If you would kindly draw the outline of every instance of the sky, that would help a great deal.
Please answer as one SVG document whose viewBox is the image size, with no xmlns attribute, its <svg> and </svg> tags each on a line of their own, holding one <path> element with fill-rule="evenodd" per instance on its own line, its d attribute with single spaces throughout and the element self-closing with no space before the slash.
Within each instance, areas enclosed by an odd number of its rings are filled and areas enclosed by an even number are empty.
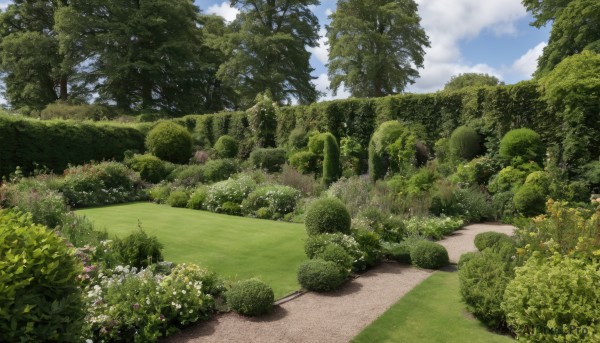
<svg viewBox="0 0 600 343">
<path fill-rule="evenodd" d="M 434 92 L 441 89 L 451 76 L 468 72 L 486 73 L 493 75 L 508 84 L 530 79 L 537 65 L 537 60 L 548 40 L 550 27 L 538 29 L 529 25 L 533 19 L 526 11 L 520 0 L 415 0 L 419 6 L 419 13 L 422 25 L 430 39 L 431 47 L 426 50 L 424 68 L 419 70 L 421 76 L 405 91 L 416 93 Z M 336 9 L 336 0 L 322 0 L 320 5 L 312 8 L 320 23 L 320 47 L 308 49 L 312 54 L 310 62 L 315 71 L 311 74 L 316 78 L 314 82 L 318 89 L 326 94 L 322 99 L 345 98 L 350 95 L 341 88 L 335 97 L 328 88 L 329 83 L 326 66 L 328 54 L 324 26 L 329 23 L 328 15 Z M 234 19 L 238 9 L 230 7 L 228 1 L 218 0 L 195 1 L 202 12 L 218 14 L 230 21 Z"/>
</svg>

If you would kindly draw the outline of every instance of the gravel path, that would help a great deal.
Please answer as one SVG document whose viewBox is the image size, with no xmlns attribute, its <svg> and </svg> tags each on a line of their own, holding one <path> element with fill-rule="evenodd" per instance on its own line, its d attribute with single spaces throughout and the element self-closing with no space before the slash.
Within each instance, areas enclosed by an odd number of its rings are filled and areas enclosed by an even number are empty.
<svg viewBox="0 0 600 343">
<path fill-rule="evenodd" d="M 166 340 L 170 343 L 194 342 L 312 342 L 344 343 L 349 341 L 382 314 L 400 298 L 429 276 L 433 271 L 419 269 L 394 263 L 385 263 L 380 266 L 363 274 L 347 284 L 339 291 L 323 294 L 309 292 L 293 300 L 274 307 L 274 311 L 270 315 L 257 318 L 246 318 L 233 313 L 219 315 L 211 321 L 202 323 Z M 514 227 L 508 225 L 486 224 L 474 224 L 466 227 L 440 242 L 448 248 L 451 262 L 456 262 L 462 253 L 474 250 L 473 238 L 478 232 L 495 231 L 511 234 Z"/>
</svg>

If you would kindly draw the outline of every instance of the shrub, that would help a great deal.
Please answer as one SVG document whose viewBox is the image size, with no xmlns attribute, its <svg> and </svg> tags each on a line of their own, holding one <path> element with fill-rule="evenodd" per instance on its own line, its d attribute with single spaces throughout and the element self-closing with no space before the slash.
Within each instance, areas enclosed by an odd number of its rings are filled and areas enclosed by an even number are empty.
<svg viewBox="0 0 600 343">
<path fill-rule="evenodd" d="M 203 165 L 183 165 L 174 169 L 169 175 L 166 179 L 173 182 L 177 186 L 192 187 L 200 183 L 205 182 L 205 169 Z"/>
<path fill-rule="evenodd" d="M 417 267 L 431 269 L 437 269 L 449 265 L 449 257 L 446 248 L 437 243 L 428 241 L 420 241 L 411 250 L 410 255 L 412 263 Z"/>
<path fill-rule="evenodd" d="M 412 175 L 408 181 L 407 188 L 408 194 L 415 195 L 420 193 L 431 189 L 433 185 L 437 178 L 437 176 L 434 171 L 429 168 L 421 168 L 416 173 Z"/>
<path fill-rule="evenodd" d="M 239 164 L 237 160 L 233 159 L 220 159 L 216 160 L 211 160 L 204 164 L 203 173 L 205 182 L 215 182 L 225 180 L 227 179 L 239 171 Z"/>
<path fill-rule="evenodd" d="M 6 186 L 3 192 L 7 205 L 14 208 L 19 211 L 27 212 L 31 213 L 32 221 L 37 224 L 41 224 L 50 228 L 54 228 L 62 223 L 62 218 L 68 211 L 68 209 L 63 196 L 54 190 L 49 189 L 46 185 L 41 184 L 29 186 L 25 185 L 21 184 L 15 184 Z"/>
<path fill-rule="evenodd" d="M 544 191 L 544 193 L 546 193 L 550 190 L 551 179 L 547 172 L 541 171 L 534 171 L 528 175 L 525 181 L 525 185 L 530 185 L 528 184 L 534 185 L 538 187 Z"/>
<path fill-rule="evenodd" d="M 436 159 L 440 162 L 446 162 L 449 158 L 450 156 L 449 139 L 444 137 L 436 141 L 434 145 L 434 151 Z"/>
<path fill-rule="evenodd" d="M 506 133 L 500 142 L 499 155 L 506 161 L 519 164 L 525 162 L 534 161 L 541 165 L 543 162 L 545 151 L 545 147 L 539 134 L 532 130 L 527 128 L 521 128 L 512 130 Z"/>
<path fill-rule="evenodd" d="M 159 262 L 163 260 L 162 251 L 163 247 L 162 245 L 155 236 L 150 237 L 140 227 L 137 231 L 122 239 L 115 239 L 114 244 L 114 250 L 118 253 L 123 264 L 138 268 L 143 268 L 147 267 L 153 263 Z"/>
<path fill-rule="evenodd" d="M 235 179 L 230 179 L 216 183 L 208 187 L 204 204 L 207 210 L 215 212 L 222 212 L 224 209 L 228 211 L 233 210 L 232 204 L 238 205 L 237 209 L 241 211 L 240 205 L 252 191 L 256 188 L 256 184 L 254 180 L 248 176 L 243 175 Z M 225 203 L 230 203 L 225 207 Z M 235 213 L 238 210 L 234 210 Z"/>
<path fill-rule="evenodd" d="M 307 232 L 309 236 L 325 233 L 334 233 L 338 232 L 347 234 L 350 233 L 351 223 L 351 218 L 349 212 L 341 201 L 336 198 L 323 198 L 315 201 L 311 204 L 306 213 L 305 222 Z"/>
<path fill-rule="evenodd" d="M 510 191 L 493 194 L 492 200 L 492 210 L 496 219 L 507 220 L 515 215 L 516 211 L 514 207 L 513 201 L 514 193 Z"/>
<path fill-rule="evenodd" d="M 363 208 L 368 205 L 371 199 L 370 198 L 369 193 L 371 189 L 371 184 L 365 179 L 358 177 L 343 178 L 343 177 L 330 186 L 327 192 L 330 196 L 340 199 L 346 206 L 352 217 L 355 217 L 361 210 Z"/>
<path fill-rule="evenodd" d="M 492 248 L 502 241 L 507 239 L 510 240 L 512 239 L 509 236 L 503 233 L 488 231 L 490 232 L 485 232 L 477 234 L 474 239 L 474 243 L 478 250 L 482 251 L 488 248 Z"/>
<path fill-rule="evenodd" d="M 501 307 L 502 298 L 507 285 L 513 276 L 513 264 L 505 260 L 503 256 L 492 250 L 485 250 L 484 252 L 471 257 L 468 261 L 460 265 L 459 273 L 460 287 L 462 297 L 471 313 L 485 324 L 494 329 L 499 329 L 505 327 L 505 317 Z"/>
<path fill-rule="evenodd" d="M 362 258 L 362 253 L 359 248 L 359 246 L 354 237 L 339 233 L 335 233 L 333 234 L 324 234 L 309 236 L 306 241 L 304 246 L 305 252 L 308 258 L 313 259 L 325 249 L 329 245 L 334 244 L 340 246 L 355 260 Z"/>
<path fill-rule="evenodd" d="M 324 150 L 325 138 L 324 134 L 318 132 L 314 132 L 309 135 L 308 142 L 308 147 L 309 151 L 322 158 Z"/>
<path fill-rule="evenodd" d="M 169 171 L 165 165 L 165 163 L 157 157 L 148 154 L 146 155 L 136 155 L 131 159 L 127 162 L 131 169 L 135 171 L 140 173 L 142 180 L 153 183 L 157 183 L 161 181 L 166 178 L 169 173 Z"/>
<path fill-rule="evenodd" d="M 374 266 L 381 261 L 381 249 L 380 236 L 373 232 L 367 230 L 361 229 L 353 231 L 353 235 L 359 246 L 359 248 L 363 254 L 362 262 L 364 263 L 364 266 L 359 266 L 361 270 Z"/>
<path fill-rule="evenodd" d="M 187 163 L 191 156 L 192 152 L 192 138 L 189 132 L 183 127 L 173 122 L 169 122 L 165 121 L 158 124 L 149 132 L 146 138 L 146 147 L 150 153 L 163 160 L 175 163 Z"/>
<path fill-rule="evenodd" d="M 418 235 L 434 239 L 440 239 L 447 235 L 448 235 L 461 228 L 464 223 L 462 219 L 449 217 L 442 218 L 438 217 L 420 217 L 414 216 L 405 221 L 406 225 L 406 229 L 409 234 Z"/>
<path fill-rule="evenodd" d="M 382 254 L 387 258 L 405 264 L 411 264 L 410 253 L 411 249 L 409 245 L 400 243 L 394 243 L 384 242 L 382 245 Z"/>
<path fill-rule="evenodd" d="M 41 119 L 45 120 L 54 119 L 91 120 L 95 121 L 115 119 L 116 113 L 107 106 L 95 104 L 91 104 L 73 105 L 61 102 L 55 102 L 47 105 L 40 113 Z"/>
<path fill-rule="evenodd" d="M 214 146 L 214 148 L 220 158 L 233 158 L 237 156 L 238 152 L 238 141 L 234 137 L 227 135 L 222 135 L 217 141 Z"/>
<path fill-rule="evenodd" d="M 513 203 L 516 210 L 520 213 L 526 216 L 534 216 L 545 212 L 545 207 L 546 197 L 544 191 L 541 187 L 533 184 L 527 184 L 518 189 L 515 194 L 513 199 Z"/>
<path fill-rule="evenodd" d="M 270 95 L 261 93 L 256 96 L 256 105 L 246 111 L 248 122 L 254 138 L 259 147 L 267 147 L 275 145 L 275 139 L 277 128 L 277 111 L 278 107 L 276 102 L 271 99 Z"/>
<path fill-rule="evenodd" d="M 261 169 L 265 169 L 269 172 L 277 172 L 281 171 L 281 167 L 286 161 L 286 153 L 284 149 L 276 148 L 260 148 L 252 151 L 249 157 L 250 163 L 255 167 Z"/>
<path fill-rule="evenodd" d="M 374 133 L 369 144 L 369 173 L 372 181 L 383 178 L 388 170 L 397 171 L 408 165 L 412 165 L 414 162 L 416 151 L 415 145 L 416 141 L 409 128 L 397 121 L 389 121 L 381 124 Z"/>
<path fill-rule="evenodd" d="M 246 212 L 251 213 L 255 212 L 262 208 L 268 208 L 272 214 L 277 213 L 282 215 L 295 211 L 296 203 L 300 196 L 300 192 L 292 187 L 279 185 L 269 185 L 260 187 L 251 192 L 243 202 L 242 206 Z"/>
<path fill-rule="evenodd" d="M 315 256 L 316 259 L 321 259 L 325 261 L 333 262 L 339 267 L 341 272 L 347 277 L 352 268 L 353 263 L 353 259 L 350 255 L 344 248 L 339 245 L 332 243 L 326 245 L 323 249 L 318 252 Z"/>
<path fill-rule="evenodd" d="M 300 174 L 297 170 L 293 168 L 288 165 L 284 165 L 281 173 L 276 176 L 277 180 L 280 184 L 285 185 L 292 187 L 301 191 L 303 195 L 312 196 L 317 196 L 323 189 L 323 185 L 315 180 L 315 178 L 311 175 L 306 175 Z"/>
<path fill-rule="evenodd" d="M 481 140 L 479 134 L 473 129 L 467 126 L 460 126 L 453 131 L 448 142 L 449 152 L 452 157 L 458 159 L 470 160 L 476 156 L 481 151 Z"/>
<path fill-rule="evenodd" d="M 507 285 L 502 305 L 510 329 L 520 338 L 534 342 L 596 342 L 600 341 L 600 276 L 598 263 L 591 263 L 564 256 L 557 256 L 546 259 L 542 258 L 530 258 L 522 268 L 517 268 L 515 278 Z"/>
<path fill-rule="evenodd" d="M 242 214 L 242 208 L 240 204 L 234 202 L 228 201 L 226 201 L 218 208 L 216 212 L 232 215 L 241 216 Z"/>
<path fill-rule="evenodd" d="M 467 263 L 471 260 L 479 256 L 479 253 L 477 252 L 466 252 L 461 255 L 457 264 L 458 268 L 459 269 L 460 269 Z"/>
<path fill-rule="evenodd" d="M 255 279 L 250 279 L 235 283 L 226 295 L 228 306 L 241 315 L 250 316 L 257 316 L 271 312 L 274 300 L 274 293 L 271 287 L 259 280 Z"/>
<path fill-rule="evenodd" d="M 172 207 L 177 207 L 181 208 L 186 207 L 189 197 L 187 193 L 185 191 L 181 190 L 171 191 L 166 203 Z"/>
<path fill-rule="evenodd" d="M 490 182 L 488 189 L 494 193 L 510 191 L 515 189 L 521 186 L 524 182 L 528 173 L 516 168 L 509 166 L 502 169 Z"/>
<path fill-rule="evenodd" d="M 346 277 L 344 273 L 342 273 L 336 263 L 319 259 L 316 259 L 307 261 L 300 265 L 297 276 L 299 282 L 302 287 L 310 291 L 325 292 L 338 289 L 343 283 Z"/>
<path fill-rule="evenodd" d="M 292 130 L 289 135 L 288 140 L 288 146 L 293 150 L 299 150 L 307 146 L 308 142 L 308 135 L 305 129 L 303 128 L 297 127 Z"/>
<path fill-rule="evenodd" d="M 289 161 L 290 165 L 296 169 L 299 173 L 306 174 L 312 173 L 317 171 L 317 155 L 309 151 L 300 151 L 290 156 Z"/>
<path fill-rule="evenodd" d="M 154 185 L 153 187 L 148 190 L 148 195 L 150 199 L 154 202 L 159 203 L 166 203 L 172 189 L 171 185 L 162 183 L 160 184 Z"/>
<path fill-rule="evenodd" d="M 340 156 L 340 152 L 338 144 L 336 138 L 330 133 L 324 133 L 324 151 L 323 168 L 322 179 L 324 184 L 328 185 L 335 181 L 340 177 L 341 173 Z"/>
<path fill-rule="evenodd" d="M 66 242 L 53 232 L 40 225 L 34 225 L 29 217 L 0 209 L 0 286 L 0 341 L 12 342 L 21 341 L 46 341 L 79 342 L 83 320 L 83 300 L 80 288 L 79 276 L 84 268 L 76 257 L 73 249 L 68 248 Z"/>
<path fill-rule="evenodd" d="M 465 164 L 461 164 L 458 166 L 456 174 L 455 174 L 459 181 L 466 183 L 470 185 L 486 185 L 491 177 L 493 176 L 496 171 L 494 163 L 492 159 L 488 157 L 483 156 L 473 159 Z"/>
<path fill-rule="evenodd" d="M 203 208 L 204 201 L 205 201 L 207 193 L 207 191 L 206 187 L 202 186 L 197 188 L 196 189 L 191 195 L 187 203 L 186 207 L 192 209 L 199 210 Z"/>
</svg>

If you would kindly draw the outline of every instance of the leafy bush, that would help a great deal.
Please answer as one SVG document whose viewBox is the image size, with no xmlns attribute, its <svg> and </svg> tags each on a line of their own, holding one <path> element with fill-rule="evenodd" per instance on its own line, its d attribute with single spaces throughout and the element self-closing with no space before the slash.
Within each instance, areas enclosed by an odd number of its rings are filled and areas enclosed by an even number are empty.
<svg viewBox="0 0 600 343">
<path fill-rule="evenodd" d="M 150 199 L 154 202 L 159 203 L 166 203 L 169 196 L 172 190 L 172 186 L 170 184 L 162 183 L 160 184 L 154 185 L 153 187 L 148 190 L 148 195 Z"/>
<path fill-rule="evenodd" d="M 524 182 L 526 178 L 527 174 L 526 172 L 511 166 L 509 166 L 502 169 L 490 182 L 488 189 L 494 193 L 510 191 L 515 189 L 521 186 Z"/>
<path fill-rule="evenodd" d="M 217 141 L 214 146 L 214 148 L 220 158 L 233 158 L 237 156 L 238 152 L 238 141 L 234 137 L 227 135 L 222 135 Z"/>
<path fill-rule="evenodd" d="M 300 196 L 300 192 L 292 187 L 279 185 L 266 185 L 258 188 L 251 192 L 245 200 L 243 201 L 242 206 L 247 213 L 254 213 L 262 208 L 268 208 L 271 213 L 273 214 L 277 213 L 282 215 L 295 211 L 296 203 Z"/>
<path fill-rule="evenodd" d="M 42 183 L 36 182 L 32 185 L 27 185 L 22 181 L 17 184 L 9 184 L 0 189 L 0 198 L 4 197 L 6 205 L 14 208 L 20 211 L 31 213 L 33 222 L 37 224 L 41 224 L 53 228 L 61 224 L 63 216 L 68 212 L 64 197 L 56 191 L 48 188 L 48 186 Z"/>
<path fill-rule="evenodd" d="M 405 264 L 411 264 L 410 253 L 411 248 L 409 245 L 400 243 L 394 243 L 384 242 L 382 245 L 382 252 L 383 256 L 389 259 Z"/>
<path fill-rule="evenodd" d="M 512 240 L 509 236 L 503 233 L 488 231 L 490 232 L 485 232 L 477 234 L 474 239 L 474 243 L 478 250 L 482 251 L 488 248 L 492 248 L 502 241 L 505 240 Z"/>
<path fill-rule="evenodd" d="M 150 237 L 140 227 L 137 231 L 122 239 L 116 239 L 113 243 L 114 250 L 118 253 L 123 264 L 132 266 L 138 268 L 143 268 L 147 267 L 153 263 L 159 262 L 163 260 L 162 251 L 163 247 L 162 245 L 155 236 Z"/>
<path fill-rule="evenodd" d="M 152 155 L 146 154 L 148 155 L 136 155 L 127 162 L 131 169 L 135 171 L 140 173 L 142 180 L 153 183 L 157 183 L 161 181 L 166 178 L 169 173 L 169 171 L 164 162 L 157 157 Z"/>
<path fill-rule="evenodd" d="M 256 100 L 256 105 L 246 111 L 248 122 L 254 138 L 259 147 L 267 147 L 275 145 L 275 137 L 277 129 L 277 103 L 267 94 L 261 94 L 263 93 L 257 95 Z"/>
<path fill-rule="evenodd" d="M 477 252 L 466 252 L 461 255 L 457 264 L 459 270 L 467 263 L 471 260 L 479 256 L 479 253 Z"/>
<path fill-rule="evenodd" d="M 372 185 L 366 180 L 356 176 L 348 178 L 343 177 L 331 185 L 327 191 L 330 196 L 340 199 L 346 206 L 352 217 L 355 217 L 363 208 L 369 204 L 370 200 L 369 193 Z"/>
<path fill-rule="evenodd" d="M 341 286 L 345 280 L 346 276 L 334 262 L 326 261 L 319 259 L 315 259 L 304 262 L 300 265 L 297 276 L 299 282 L 302 287 L 308 290 L 320 292 L 325 292 L 335 290 Z"/>
<path fill-rule="evenodd" d="M 271 312 L 274 300 L 274 293 L 271 287 L 259 280 L 255 279 L 250 279 L 235 283 L 227 293 L 227 304 L 235 311 L 240 314 L 247 316 L 257 316 Z"/>
<path fill-rule="evenodd" d="M 419 194 L 419 193 L 430 190 L 437 178 L 437 176 L 434 171 L 429 168 L 420 168 L 416 173 L 412 175 L 408 181 L 407 186 L 407 190 L 408 194 L 413 195 Z"/>
<path fill-rule="evenodd" d="M 5 210 L 0 210 L 0 286 L 0 341 L 12 342 L 21 341 L 46 341 L 79 342 L 83 320 L 83 302 L 80 286 L 79 276 L 83 269 L 81 263 L 74 255 L 74 250 L 67 247 L 67 243 L 53 232 L 42 226 L 33 224 L 30 217 Z"/>
<path fill-rule="evenodd" d="M 545 195 L 550 189 L 550 185 L 552 181 L 548 173 L 543 171 L 534 171 L 527 176 L 525 181 L 525 185 L 533 185 L 542 189 Z"/>
<path fill-rule="evenodd" d="M 325 140 L 325 135 L 321 133 L 317 132 L 313 132 L 309 135 L 308 142 L 308 147 L 309 151 L 313 153 L 319 157 L 323 157 L 324 148 Z"/>
<path fill-rule="evenodd" d="M 465 164 L 460 164 L 455 175 L 458 180 L 469 185 L 486 185 L 491 177 L 493 176 L 496 171 L 496 167 L 492 159 L 485 156 L 484 156 L 473 159 Z"/>
<path fill-rule="evenodd" d="M 284 149 L 276 148 L 260 148 L 252 151 L 249 157 L 250 163 L 255 167 L 261 169 L 265 169 L 269 172 L 277 172 L 281 171 L 282 166 L 286 161 L 286 153 Z"/>
<path fill-rule="evenodd" d="M 194 190 L 189 199 L 186 206 L 188 208 L 198 210 L 202 209 L 205 199 L 206 199 L 207 191 L 206 187 L 202 186 L 200 186 Z"/>
<path fill-rule="evenodd" d="M 519 164 L 530 161 L 534 161 L 541 165 L 543 162 L 545 151 L 545 147 L 539 134 L 532 130 L 527 128 L 521 128 L 512 130 L 506 133 L 500 142 L 499 155 L 506 161 Z"/>
<path fill-rule="evenodd" d="M 313 202 L 307 210 L 305 220 L 306 229 L 309 236 L 325 233 L 350 233 L 351 223 L 351 218 L 349 212 L 341 201 L 336 198 L 322 198 Z"/>
<path fill-rule="evenodd" d="M 473 158 L 481 151 L 481 140 L 479 134 L 473 129 L 467 126 L 460 126 L 453 131 L 448 142 L 449 152 L 451 156 L 457 159 L 471 160 Z"/>
<path fill-rule="evenodd" d="M 76 247 L 82 247 L 87 246 L 96 247 L 100 245 L 102 241 L 108 240 L 108 232 L 96 230 L 92 221 L 85 216 L 78 215 L 74 212 L 69 212 L 64 214 L 61 220 L 60 231 L 60 235 L 64 237 L 71 244 Z"/>
<path fill-rule="evenodd" d="M 442 218 L 438 217 L 419 217 L 415 216 L 410 218 L 406 222 L 406 229 L 409 234 L 418 235 L 434 239 L 440 239 L 447 235 L 448 235 L 461 228 L 464 224 L 463 220 L 458 218 L 446 217 Z"/>
<path fill-rule="evenodd" d="M 523 267 L 516 269 L 516 275 L 506 288 L 502 304 L 502 309 L 505 313 L 509 328 L 520 338 L 534 342 L 596 342 L 600 341 L 600 276 L 598 263 L 591 263 L 565 256 L 557 256 L 549 258 L 530 258 Z"/>
<path fill-rule="evenodd" d="M 306 174 L 317 172 L 317 159 L 318 159 L 317 155 L 309 151 L 300 151 L 290 156 L 289 161 L 290 165 L 296 169 L 299 173 Z"/>
<path fill-rule="evenodd" d="M 450 156 L 449 139 L 445 137 L 443 137 L 436 141 L 434 145 L 434 151 L 436 159 L 440 162 L 446 162 L 449 158 Z"/>
<path fill-rule="evenodd" d="M 114 119 L 118 115 L 107 106 L 96 104 L 88 104 L 74 105 L 61 102 L 55 102 L 47 105 L 40 113 L 40 118 L 44 120 L 55 119 L 61 119 L 68 120 L 66 119 L 79 120 L 92 120 L 94 121 Z"/>
<path fill-rule="evenodd" d="M 168 175 L 167 180 L 171 181 L 177 186 L 192 187 L 198 184 L 206 181 L 204 174 L 205 174 L 205 169 L 204 165 L 183 165 L 176 168 Z"/>
<path fill-rule="evenodd" d="M 339 267 L 341 272 L 347 277 L 352 269 L 353 261 L 352 257 L 342 246 L 332 243 L 326 245 L 323 249 L 318 252 L 315 256 L 316 259 L 321 259 L 325 261 L 333 262 Z"/>
<path fill-rule="evenodd" d="M 303 195 L 312 196 L 316 196 L 321 193 L 323 189 L 323 185 L 319 182 L 317 182 L 313 176 L 300 174 L 298 171 L 288 165 L 284 165 L 281 173 L 275 176 L 277 180 L 280 184 L 285 185 L 292 187 L 301 191 Z"/>
<path fill-rule="evenodd" d="M 256 184 L 254 180 L 248 176 L 244 175 L 234 179 L 230 179 L 216 183 L 208 187 L 205 200 L 204 201 L 204 205 L 207 210 L 215 212 L 221 212 L 225 210 L 230 211 L 233 209 L 231 204 L 237 204 L 239 210 L 242 210 L 239 206 L 256 187 Z M 230 203 L 226 206 L 223 206 L 227 203 Z"/>
<path fill-rule="evenodd" d="M 396 172 L 406 167 L 414 164 L 416 155 L 416 147 L 415 149 L 416 140 L 409 127 L 406 126 L 397 121 L 388 121 L 381 124 L 374 133 L 369 144 L 369 173 L 372 181 L 383 178 L 389 168 Z"/>
<path fill-rule="evenodd" d="M 360 251 L 363 253 L 362 260 L 364 264 L 363 266 L 358 265 L 359 269 L 364 269 L 375 266 L 376 264 L 380 262 L 382 257 L 381 253 L 381 249 L 380 236 L 373 232 L 361 229 L 360 229 L 353 232 L 353 235 L 359 246 Z"/>
<path fill-rule="evenodd" d="M 359 246 L 354 237 L 339 233 L 335 233 L 331 234 L 321 234 L 307 237 L 304 248 L 306 255 L 311 259 L 315 258 L 319 254 L 329 245 L 334 244 L 343 248 L 353 259 L 353 261 L 360 259 L 362 257 L 362 253 L 359 248 Z"/>
<path fill-rule="evenodd" d="M 167 200 L 167 204 L 173 207 L 185 208 L 187 204 L 189 198 L 188 193 L 182 190 L 176 190 L 171 192 Z"/>
<path fill-rule="evenodd" d="M 437 269 L 449 265 L 449 257 L 446 248 L 437 243 L 428 241 L 420 241 L 411 250 L 410 255 L 412 263 L 417 267 L 431 269 Z"/>
<path fill-rule="evenodd" d="M 514 265 L 508 261 L 506 261 L 502 255 L 492 250 L 485 250 L 484 252 L 476 255 L 471 255 L 467 262 L 460 263 L 459 275 L 461 295 L 471 313 L 485 324 L 494 329 L 499 329 L 505 327 L 505 317 L 501 307 L 502 298 L 507 285 L 514 275 L 513 269 Z"/>
<path fill-rule="evenodd" d="M 288 146 L 293 150 L 299 150 L 307 146 L 308 142 L 308 135 L 305 129 L 300 127 L 298 127 L 293 129 L 290 133 L 288 137 Z"/>
<path fill-rule="evenodd" d="M 205 183 L 206 182 L 215 182 L 225 180 L 227 179 L 239 171 L 239 164 L 237 160 L 233 159 L 218 159 L 216 160 L 211 160 L 204 164 L 203 173 Z"/>
<path fill-rule="evenodd" d="M 336 138 L 330 133 L 324 133 L 324 151 L 323 168 L 322 179 L 324 184 L 328 185 L 335 181 L 340 177 L 341 173 L 340 154 L 340 150 Z"/>
<path fill-rule="evenodd" d="M 545 204 L 546 198 L 544 190 L 540 187 L 536 185 L 532 184 L 526 184 L 517 190 L 514 196 L 513 201 L 514 206 L 517 211 L 522 214 L 526 216 L 534 216 L 543 213 L 545 210 Z"/>
<path fill-rule="evenodd" d="M 156 125 L 148 134 L 146 138 L 146 147 L 150 153 L 163 160 L 175 163 L 187 163 L 191 156 L 192 152 L 192 138 L 189 132 L 183 127 L 173 122 L 165 121 Z"/>
<path fill-rule="evenodd" d="M 515 215 L 516 211 L 514 207 L 513 201 L 514 193 L 510 191 L 493 194 L 492 200 L 492 210 L 496 219 L 507 220 Z"/>
</svg>

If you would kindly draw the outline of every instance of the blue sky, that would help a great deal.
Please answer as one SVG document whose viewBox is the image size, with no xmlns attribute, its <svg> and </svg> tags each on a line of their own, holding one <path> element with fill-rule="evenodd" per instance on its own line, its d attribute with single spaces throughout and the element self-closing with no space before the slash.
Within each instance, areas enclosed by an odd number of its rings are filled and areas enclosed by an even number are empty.
<svg viewBox="0 0 600 343">
<path fill-rule="evenodd" d="M 539 29 L 529 26 L 532 19 L 519 0 L 415 0 L 419 5 L 419 13 L 422 19 L 421 23 L 430 38 L 431 48 L 426 50 L 425 68 L 420 70 L 421 77 L 406 90 L 415 93 L 431 92 L 441 89 L 452 75 L 467 72 L 480 72 L 494 75 L 508 84 L 529 79 L 536 66 L 537 60 L 549 37 L 549 27 Z M 325 99 L 334 97 L 327 89 L 329 81 L 326 74 L 327 50 L 326 41 L 322 38 L 320 47 L 312 49 L 311 65 L 315 68 L 313 75 L 318 78 L 314 81 L 318 89 L 327 93 Z M 230 20 L 234 18 L 237 10 L 230 7 L 228 1 L 218 0 L 204 0 L 195 2 L 204 13 L 213 13 L 221 15 Z M 312 9 L 323 26 L 328 23 L 327 15 L 336 9 L 336 0 L 322 0 L 320 5 Z M 349 95 L 345 92 L 340 90 L 335 98 L 343 98 Z"/>
</svg>

